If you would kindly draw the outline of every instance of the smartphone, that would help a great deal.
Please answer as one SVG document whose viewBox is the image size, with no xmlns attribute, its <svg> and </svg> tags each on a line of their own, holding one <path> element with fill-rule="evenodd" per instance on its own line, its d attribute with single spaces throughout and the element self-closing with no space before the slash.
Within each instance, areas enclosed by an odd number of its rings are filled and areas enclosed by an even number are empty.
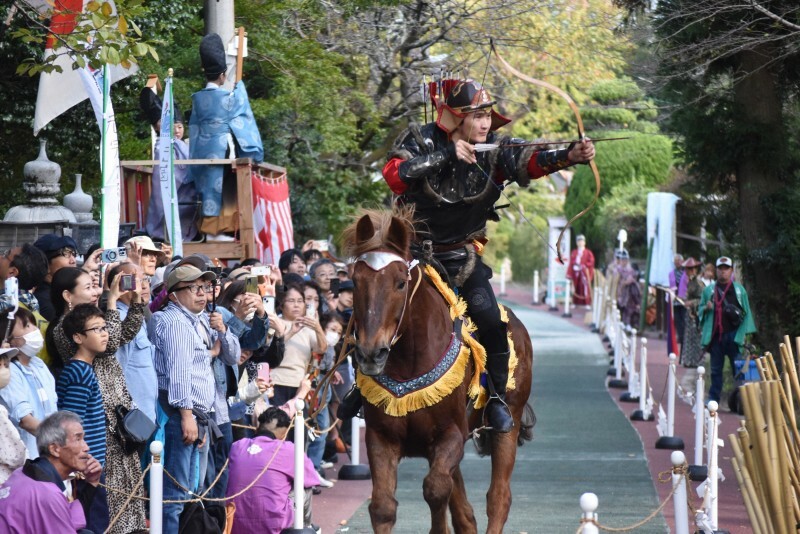
<svg viewBox="0 0 800 534">
<path fill-rule="evenodd" d="M 245 284 L 245 292 L 250 293 L 259 294 L 258 283 L 258 276 L 247 276 Z"/>
<path fill-rule="evenodd" d="M 136 282 L 135 275 L 131 274 L 123 274 L 120 281 L 120 289 L 124 291 L 136 290 Z"/>
<path fill-rule="evenodd" d="M 257 363 L 257 376 L 262 379 L 268 383 L 270 380 L 270 368 L 268 363 Z"/>
<path fill-rule="evenodd" d="M 306 305 L 306 317 L 313 318 L 317 317 L 316 316 L 316 311 L 313 303 L 309 303 L 307 304 Z"/>
<path fill-rule="evenodd" d="M 328 245 L 328 241 L 326 240 L 316 240 L 314 245 L 315 249 L 320 251 L 321 252 L 327 252 L 329 248 Z"/>
<path fill-rule="evenodd" d="M 330 290 L 332 293 L 334 298 L 338 298 L 340 286 L 340 281 L 338 278 L 334 278 L 330 280 Z"/>
<path fill-rule="evenodd" d="M 13 308 L 13 312 L 16 312 L 19 306 L 19 287 L 17 278 L 13 276 L 6 278 L 4 285 L 4 293 L 6 297 L 4 300 Z"/>
<path fill-rule="evenodd" d="M 275 300 L 276 300 L 274 296 L 263 296 L 263 300 L 265 307 L 266 313 L 275 315 Z"/>
</svg>

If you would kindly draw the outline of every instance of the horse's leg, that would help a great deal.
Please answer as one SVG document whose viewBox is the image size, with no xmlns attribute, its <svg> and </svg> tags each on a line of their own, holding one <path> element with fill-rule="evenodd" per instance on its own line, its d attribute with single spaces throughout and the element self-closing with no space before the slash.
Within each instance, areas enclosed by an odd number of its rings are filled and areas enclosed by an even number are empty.
<svg viewBox="0 0 800 534">
<path fill-rule="evenodd" d="M 516 423 L 511 432 L 502 434 L 493 434 L 492 453 L 492 466 L 491 481 L 487 495 L 487 511 L 488 519 L 487 534 L 502 534 L 504 525 L 508 518 L 512 498 L 511 493 L 510 482 L 515 462 L 517 447 L 517 438 L 519 431 L 519 418 L 516 418 Z"/>
<path fill-rule="evenodd" d="M 449 508 L 452 519 L 453 526 L 456 534 L 470 534 L 477 533 L 477 524 L 473 509 L 467 498 L 464 480 L 460 469 L 460 465 L 457 465 L 452 475 L 453 481 L 453 488 L 449 502 Z"/>
<path fill-rule="evenodd" d="M 376 432 L 371 432 L 368 425 L 367 430 L 367 450 L 373 485 L 371 502 L 368 508 L 373 530 L 377 534 L 387 534 L 391 532 L 396 521 L 397 503 L 395 496 L 397 481 L 397 469 L 401 453 L 399 445 L 392 442 Z"/>
<path fill-rule="evenodd" d="M 431 510 L 431 534 L 443 534 L 449 532 L 447 517 L 448 504 L 453 490 L 453 472 L 459 464 L 463 456 L 464 449 L 462 432 L 456 427 L 452 427 L 444 431 L 429 453 L 429 461 L 430 467 L 428 475 L 424 478 L 423 489 L 423 495 Z"/>
</svg>

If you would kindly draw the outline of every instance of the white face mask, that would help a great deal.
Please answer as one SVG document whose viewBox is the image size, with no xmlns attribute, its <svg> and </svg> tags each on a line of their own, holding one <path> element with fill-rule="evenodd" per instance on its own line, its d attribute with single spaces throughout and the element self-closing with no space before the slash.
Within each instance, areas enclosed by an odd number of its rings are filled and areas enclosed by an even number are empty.
<svg viewBox="0 0 800 534">
<path fill-rule="evenodd" d="M 340 338 L 339 334 L 333 331 L 326 331 L 326 339 L 329 346 L 333 346 L 337 344 Z"/>
<path fill-rule="evenodd" d="M 0 366 L 0 389 L 5 388 L 10 381 L 10 368 L 4 366 Z"/>
<path fill-rule="evenodd" d="M 40 352 L 44 345 L 44 339 L 39 329 L 36 329 L 24 335 L 25 344 L 19 347 L 19 351 L 29 357 L 35 356 Z"/>
</svg>

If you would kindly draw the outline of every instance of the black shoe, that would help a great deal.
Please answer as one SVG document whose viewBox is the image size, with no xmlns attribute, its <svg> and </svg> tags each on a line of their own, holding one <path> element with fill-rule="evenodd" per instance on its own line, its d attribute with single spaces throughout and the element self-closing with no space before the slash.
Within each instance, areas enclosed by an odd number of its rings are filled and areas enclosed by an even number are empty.
<svg viewBox="0 0 800 534">
<path fill-rule="evenodd" d="M 362 406 L 362 396 L 360 391 L 355 384 L 342 400 L 337 410 L 337 418 L 341 420 L 351 419 L 359 414 Z"/>
<path fill-rule="evenodd" d="M 485 412 L 488 424 L 494 432 L 501 433 L 509 433 L 514 426 L 514 421 L 509 409 L 503 399 L 498 397 L 492 397 L 488 402 L 485 408 Z"/>
</svg>

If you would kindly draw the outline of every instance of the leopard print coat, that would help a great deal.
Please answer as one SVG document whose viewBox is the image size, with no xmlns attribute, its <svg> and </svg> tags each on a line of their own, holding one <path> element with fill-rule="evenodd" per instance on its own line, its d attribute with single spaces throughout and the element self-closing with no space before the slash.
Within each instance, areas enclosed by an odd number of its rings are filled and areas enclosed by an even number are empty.
<svg viewBox="0 0 800 534">
<path fill-rule="evenodd" d="M 115 435 L 117 425 L 116 406 L 122 405 L 130 409 L 133 403 L 125 381 L 123 369 L 114 355 L 120 346 L 131 342 L 139 331 L 144 319 L 144 303 L 131 304 L 130 310 L 125 320 L 121 322 L 119 311 L 115 309 L 109 309 L 104 312 L 109 338 L 106 352 L 95 359 L 94 368 L 103 400 L 104 411 L 106 416 L 106 462 L 104 467 L 109 516 L 112 521 L 120 511 L 128 495 L 132 493 L 141 476 L 141 465 L 139 456 L 134 453 L 127 456 Z M 108 532 L 116 534 L 125 534 L 146 529 L 144 500 L 134 498 L 128 504 L 125 510 Z M 63 315 L 54 329 L 54 339 L 60 355 L 65 362 L 72 358 L 77 350 L 77 345 L 65 335 L 62 324 Z M 141 487 L 134 493 L 140 497 L 145 497 Z"/>
</svg>

